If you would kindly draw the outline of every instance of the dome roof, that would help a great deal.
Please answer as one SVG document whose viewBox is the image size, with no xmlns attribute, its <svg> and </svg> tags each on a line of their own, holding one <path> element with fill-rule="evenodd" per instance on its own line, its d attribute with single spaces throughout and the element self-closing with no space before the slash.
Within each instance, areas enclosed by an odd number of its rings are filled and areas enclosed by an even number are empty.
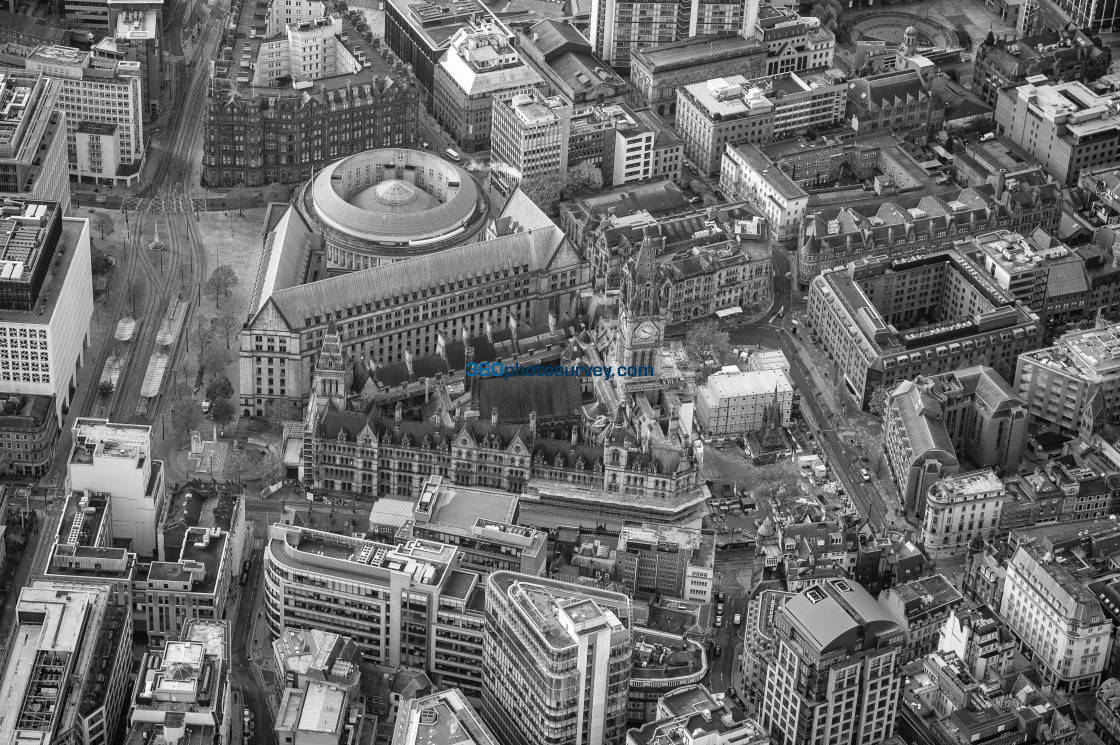
<svg viewBox="0 0 1120 745">
<path fill-rule="evenodd" d="M 915 26 L 910 26 L 905 29 L 904 34 L 907 36 L 917 36 L 918 32 Z"/>
<path fill-rule="evenodd" d="M 377 184 L 374 188 L 374 199 L 390 206 L 398 206 L 406 204 L 416 199 L 417 191 L 415 187 L 404 181 L 397 179 L 390 179 Z"/>
</svg>

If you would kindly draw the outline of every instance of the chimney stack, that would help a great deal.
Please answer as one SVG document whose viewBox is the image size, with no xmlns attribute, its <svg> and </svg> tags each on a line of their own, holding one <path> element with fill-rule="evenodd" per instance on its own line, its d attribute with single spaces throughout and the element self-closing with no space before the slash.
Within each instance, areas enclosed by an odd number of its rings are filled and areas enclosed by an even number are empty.
<svg viewBox="0 0 1120 745">
<path fill-rule="evenodd" d="M 529 428 L 530 436 L 535 439 L 537 431 L 537 413 L 535 410 L 530 412 L 529 419 Z"/>
<path fill-rule="evenodd" d="M 995 187 L 995 198 L 998 200 L 1002 200 L 1006 186 L 1006 169 L 1001 169 L 997 175 Z"/>
<path fill-rule="evenodd" d="M 398 401 L 395 408 L 395 419 L 398 423 L 402 420 L 403 408 L 403 402 Z"/>
<path fill-rule="evenodd" d="M 498 422 L 498 409 L 496 406 L 492 408 L 491 417 L 491 424 L 496 426 Z"/>
</svg>

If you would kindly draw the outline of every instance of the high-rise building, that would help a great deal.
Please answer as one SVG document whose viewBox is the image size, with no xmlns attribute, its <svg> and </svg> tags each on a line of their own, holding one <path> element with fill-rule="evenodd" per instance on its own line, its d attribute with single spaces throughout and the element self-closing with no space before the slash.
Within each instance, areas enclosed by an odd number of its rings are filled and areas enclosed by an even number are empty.
<svg viewBox="0 0 1120 745">
<path fill-rule="evenodd" d="M 1120 325 L 1100 320 L 1094 329 L 1071 331 L 1062 336 L 1054 346 L 1027 352 L 1018 359 L 1014 381 L 1030 412 L 1032 421 L 1056 432 L 1072 435 L 1094 433 L 1107 421 L 1113 421 L 1120 413 Z"/>
<path fill-rule="evenodd" d="M 1032 4 L 1037 6 L 1033 27 L 1036 32 L 1041 29 L 1061 29 L 1071 22 L 1075 27 L 1092 29 L 1102 32 L 1114 31 L 1120 29 L 1120 4 L 1112 2 L 1097 2 L 1097 0 L 1034 0 Z"/>
<path fill-rule="evenodd" d="M 93 312 L 89 225 L 87 220 L 65 218 L 58 203 L 10 202 L 0 206 L 0 237 L 4 246 L 0 253 L 0 294 L 0 397 L 3 401 L 4 435 L 0 440 L 0 469 L 10 475 L 37 477 L 46 473 L 53 459 L 62 419 L 75 394 L 77 372 L 83 363 Z"/>
<path fill-rule="evenodd" d="M 427 671 L 437 685 L 459 687 L 475 701 L 481 696 L 482 586 L 479 575 L 456 569 L 459 552 L 454 546 L 416 539 L 396 546 L 309 529 L 273 524 L 265 550 L 265 617 L 275 637 L 291 629 L 317 629 L 351 637 L 368 661 L 393 667 L 407 666 Z M 314 587 L 334 584 L 338 589 L 326 594 L 315 592 Z"/>
<path fill-rule="evenodd" d="M 713 39 L 740 33 L 746 25 L 753 27 L 758 4 L 755 0 L 687 0 L 683 2 L 636 2 L 632 0 L 593 0 L 591 11 L 590 37 L 596 52 L 612 66 L 621 70 L 629 70 L 631 63 L 631 53 L 643 48 L 655 47 L 698 37 Z"/>
<path fill-rule="evenodd" d="M 99 183 L 134 184 L 139 181 L 145 150 L 143 124 L 144 103 L 141 66 L 139 62 L 120 59 L 115 54 L 103 55 L 70 47 L 39 45 L 35 46 L 10 43 L 0 50 L 0 67 L 17 68 L 41 72 L 49 78 L 59 80 L 58 109 L 65 113 L 69 169 L 70 176 Z"/>
<path fill-rule="evenodd" d="M 6 703 L 0 710 L 0 743 L 7 745 L 50 745 L 64 742 L 76 745 L 114 745 L 122 709 L 128 695 L 132 637 L 132 606 L 113 603 L 108 588 L 62 582 L 38 581 L 20 591 L 15 606 L 14 624 L 0 645 L 6 662 L 0 684 Z"/>
<path fill-rule="evenodd" d="M 697 390 L 696 405 L 697 424 L 706 436 L 715 437 L 743 436 L 748 432 L 757 431 L 773 426 L 789 427 L 792 408 L 793 388 L 784 372 L 777 370 L 741 372 L 716 372 Z"/>
<path fill-rule="evenodd" d="M 760 719 L 778 745 L 852 745 L 883 742 L 892 737 L 900 692 L 899 660 L 905 640 L 905 629 L 859 584 L 847 579 L 829 579 L 798 594 L 776 610 L 776 664 L 769 664 Z"/>
<path fill-rule="evenodd" d="M 471 23 L 455 32 L 446 51 L 434 69 L 433 82 L 433 106 L 435 120 L 449 132 L 461 149 L 468 152 L 489 149 L 493 103 L 543 86 L 544 82 L 537 72 L 523 61 L 512 43 L 513 32 L 498 21 L 483 20 Z"/>
<path fill-rule="evenodd" d="M 509 196 L 521 180 L 537 182 L 546 181 L 562 182 L 567 170 L 569 140 L 571 124 L 571 106 L 560 96 L 545 97 L 535 90 L 527 93 L 520 93 L 508 99 L 494 99 L 492 113 L 491 154 L 492 163 L 491 188 L 504 196 Z"/>
<path fill-rule="evenodd" d="M 483 652 L 483 719 L 506 745 L 577 742 L 587 745 L 622 745 L 625 737 L 631 664 L 630 600 L 624 595 L 556 581 L 499 571 L 490 576 L 486 592 L 486 631 Z"/>
<path fill-rule="evenodd" d="M 72 490 L 109 493 L 112 497 L 113 533 L 114 538 L 131 541 L 132 549 L 138 556 L 146 558 L 154 555 L 157 546 L 156 529 L 163 506 L 165 491 L 163 462 L 152 458 L 151 427 L 145 425 L 115 424 L 105 419 L 77 418 L 72 427 L 73 445 L 68 464 L 68 484 Z"/>
<path fill-rule="evenodd" d="M 1115 163 L 1120 149 L 1120 94 L 1098 95 L 1079 81 L 1051 84 L 1026 83 L 1000 91 L 996 104 L 996 122 L 1000 133 L 1039 162 L 1058 183 L 1067 186 L 1076 185 L 1081 170 Z"/>
<path fill-rule="evenodd" d="M 58 202 L 64 215 L 70 213 L 70 192 L 65 141 L 65 114 L 56 108 L 61 82 L 46 77 L 40 72 L 10 71 L 0 73 L 0 164 L 0 195 L 46 201 Z"/>
<path fill-rule="evenodd" d="M 1112 624 L 1096 597 L 1062 563 L 1063 557 L 1048 551 L 1028 539 L 1020 542 L 1007 567 L 1006 581 L 999 613 L 1023 646 L 1031 650 L 1033 663 L 1044 685 L 1052 685 L 1060 692 L 1074 693 L 1093 690 L 1100 684 L 1110 653 Z"/>
</svg>

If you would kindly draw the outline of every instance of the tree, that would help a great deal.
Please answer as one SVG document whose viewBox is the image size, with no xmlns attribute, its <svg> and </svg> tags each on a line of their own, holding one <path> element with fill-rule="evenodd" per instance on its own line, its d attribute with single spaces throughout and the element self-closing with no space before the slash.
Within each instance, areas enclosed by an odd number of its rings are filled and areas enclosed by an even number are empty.
<svg viewBox="0 0 1120 745">
<path fill-rule="evenodd" d="M 233 267 L 227 264 L 224 264 L 217 267 L 213 272 L 207 281 L 204 289 L 208 297 L 213 297 L 215 301 L 216 307 L 220 307 L 219 302 L 221 298 L 229 295 L 231 289 L 238 284 L 239 280 Z"/>
<path fill-rule="evenodd" d="M 206 397 L 213 401 L 226 400 L 232 397 L 234 393 L 234 389 L 232 384 L 228 377 L 224 376 L 214 378 L 209 384 L 206 389 Z"/>
<path fill-rule="evenodd" d="M 796 466 L 791 461 L 783 460 L 772 465 L 758 468 L 752 481 L 754 489 L 765 496 L 772 498 L 784 492 L 797 492 L 800 484 L 800 475 Z"/>
<path fill-rule="evenodd" d="M 223 467 L 222 476 L 227 479 L 236 478 L 239 488 L 242 482 L 243 476 L 248 473 L 252 464 L 248 457 L 247 451 L 241 448 L 231 448 L 227 453 Z"/>
<path fill-rule="evenodd" d="M 294 418 L 288 415 L 287 416 L 285 407 L 280 403 L 276 401 L 269 401 L 265 408 L 264 420 L 267 425 L 270 432 L 281 433 L 283 430 L 283 425 L 285 421 L 290 421 Z"/>
<path fill-rule="evenodd" d="M 227 350 L 231 348 L 231 340 L 236 332 L 241 328 L 242 324 L 235 316 L 230 313 L 225 313 L 212 319 L 211 324 L 215 331 L 224 337 Z"/>
<path fill-rule="evenodd" d="M 549 215 L 554 214 L 560 198 L 560 191 L 561 183 L 559 179 L 529 179 L 520 181 L 519 188 L 543 211 Z"/>
<path fill-rule="evenodd" d="M 210 352 L 216 344 L 216 336 L 212 327 L 206 323 L 204 319 L 200 316 L 195 327 L 191 331 L 189 339 L 189 343 L 195 346 L 199 368 L 205 368 L 207 359 Z"/>
<path fill-rule="evenodd" d="M 601 169 L 588 160 L 580 163 L 567 171 L 565 178 L 563 191 L 570 197 L 576 195 L 601 189 L 603 185 L 603 177 Z"/>
<path fill-rule="evenodd" d="M 91 254 L 91 273 L 96 276 L 106 274 L 113 270 L 115 263 L 114 259 L 105 252 L 100 250 L 94 250 Z"/>
<path fill-rule="evenodd" d="M 99 230 L 102 241 L 115 233 L 115 225 L 110 215 L 106 212 L 96 212 L 93 218 L 94 226 Z"/>
<path fill-rule="evenodd" d="M 875 474 L 876 478 L 882 478 L 887 464 L 886 454 L 877 449 L 872 457 L 872 469 Z"/>
<path fill-rule="evenodd" d="M 201 419 L 201 410 L 197 403 L 191 399 L 186 399 L 179 402 L 172 407 L 171 414 L 171 422 L 174 430 L 185 434 L 195 429 Z"/>
<path fill-rule="evenodd" d="M 215 343 L 200 358 L 200 367 L 212 374 L 219 374 L 229 365 L 232 360 L 232 356 L 229 350 L 225 349 Z"/>
<path fill-rule="evenodd" d="M 810 15 L 819 19 L 822 25 L 832 31 L 836 31 L 839 19 L 843 11 L 843 7 L 838 0 L 817 0 L 810 11 Z"/>
<path fill-rule="evenodd" d="M 888 399 L 888 395 L 884 386 L 878 386 L 872 393 L 868 406 L 870 413 L 876 416 L 881 417 L 885 416 Z"/>
<path fill-rule="evenodd" d="M 232 421 L 235 415 L 235 409 L 233 404 L 226 398 L 220 398 L 213 401 L 210 412 L 211 417 L 215 423 L 222 427 L 224 427 Z"/>
<path fill-rule="evenodd" d="M 184 400 L 190 400 L 193 395 L 193 389 L 186 383 L 180 382 L 176 382 L 169 385 L 163 396 L 174 405 Z"/>
<path fill-rule="evenodd" d="M 99 397 L 106 399 L 110 397 L 115 389 L 114 384 L 109 379 L 104 381 L 100 382 L 97 389 Z"/>
<path fill-rule="evenodd" d="M 711 358 L 717 366 L 732 356 L 732 348 L 728 333 L 720 329 L 718 323 L 714 321 L 707 321 L 693 326 L 688 332 L 684 342 L 685 348 L 690 357 L 698 366 Z"/>
</svg>

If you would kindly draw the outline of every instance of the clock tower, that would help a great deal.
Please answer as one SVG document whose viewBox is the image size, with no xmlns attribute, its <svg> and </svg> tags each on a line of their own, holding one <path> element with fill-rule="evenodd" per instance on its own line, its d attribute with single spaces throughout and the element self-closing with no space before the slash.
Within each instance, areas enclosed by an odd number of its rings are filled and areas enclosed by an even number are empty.
<svg viewBox="0 0 1120 745">
<path fill-rule="evenodd" d="M 616 340 L 615 364 L 619 366 L 651 367 L 655 378 L 660 376 L 661 360 L 659 352 L 664 340 L 668 317 L 666 311 L 667 303 L 658 275 L 656 246 L 660 244 L 660 239 L 645 236 L 639 249 L 630 259 L 624 268 L 621 283 L 619 325 Z M 626 390 L 659 387 L 649 375 L 631 380 L 619 379 L 619 384 L 628 383 Z"/>
</svg>

